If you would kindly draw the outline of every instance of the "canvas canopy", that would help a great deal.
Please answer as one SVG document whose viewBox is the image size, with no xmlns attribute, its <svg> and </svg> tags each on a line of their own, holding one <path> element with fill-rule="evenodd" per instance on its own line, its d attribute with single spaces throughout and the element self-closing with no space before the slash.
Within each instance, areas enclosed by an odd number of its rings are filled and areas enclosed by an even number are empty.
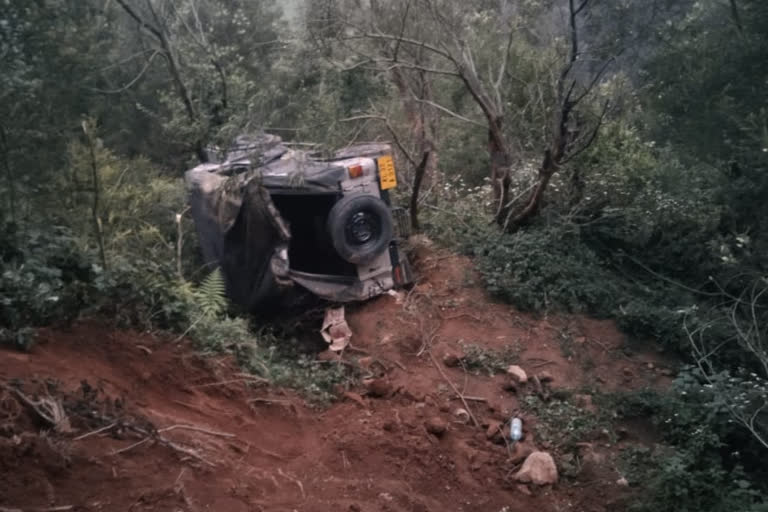
<svg viewBox="0 0 768 512">
<path fill-rule="evenodd" d="M 369 298 L 371 291 L 355 278 L 308 274 L 291 270 L 288 260 L 288 247 L 292 234 L 272 200 L 272 194 L 326 194 L 339 192 L 339 183 L 345 179 L 347 171 L 343 160 L 363 156 L 375 156 L 390 152 L 388 146 L 379 144 L 359 145 L 337 152 L 329 158 L 323 158 L 306 151 L 291 149 L 274 135 L 260 134 L 256 136 L 240 137 L 226 153 L 214 150 L 210 152 L 211 162 L 199 165 L 185 173 L 191 208 L 205 262 L 221 268 L 226 280 L 229 296 L 235 302 L 251 310 L 275 297 L 279 291 L 279 285 L 295 283 L 326 299 L 342 302 Z"/>
</svg>

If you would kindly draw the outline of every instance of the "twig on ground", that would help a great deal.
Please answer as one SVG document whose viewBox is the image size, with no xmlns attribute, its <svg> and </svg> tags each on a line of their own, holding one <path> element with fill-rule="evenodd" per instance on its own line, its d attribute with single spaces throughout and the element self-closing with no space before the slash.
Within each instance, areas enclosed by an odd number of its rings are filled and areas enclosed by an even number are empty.
<svg viewBox="0 0 768 512">
<path fill-rule="evenodd" d="M 542 362 L 531 365 L 530 368 L 535 369 L 540 368 L 545 366 L 557 364 L 557 362 L 556 361 L 552 361 L 546 360 L 548 361 L 542 361 Z"/>
<path fill-rule="evenodd" d="M 232 438 L 237 437 L 233 434 L 209 430 L 198 426 L 190 425 L 178 424 L 180 425 L 174 425 L 160 429 L 156 432 L 167 432 L 172 430 L 181 429 L 204 433 L 209 435 L 223 437 L 228 438 Z"/>
<path fill-rule="evenodd" d="M 132 449 L 142 445 L 150 440 L 150 438 L 146 437 L 137 442 L 134 443 L 129 446 L 112 452 L 112 455 L 115 455 L 127 452 L 128 451 L 132 450 Z"/>
<path fill-rule="evenodd" d="M 9 507 L 0 507 L 0 512 L 63 512 L 73 510 L 75 507 L 72 505 L 67 505 L 63 506 L 46 507 L 38 508 L 28 508 L 24 509 Z"/>
<path fill-rule="evenodd" d="M 461 393 L 455 385 L 446 374 L 430 350 L 427 350 L 427 354 L 429 355 L 431 361 L 440 374 L 453 390 L 457 397 L 461 400 L 471 419 L 473 423 L 476 428 L 480 428 L 480 425 L 470 408 L 467 400 Z"/>
<path fill-rule="evenodd" d="M 97 435 L 113 428 L 117 425 L 117 421 L 112 423 L 98 429 L 84 434 L 74 438 L 73 441 L 79 441 L 95 435 Z"/>
<path fill-rule="evenodd" d="M 193 450 L 185 447 L 179 444 L 161 436 L 156 432 L 150 432 L 140 427 L 129 425 L 124 425 L 126 429 L 140 435 L 145 436 L 141 440 L 127 447 L 112 452 L 113 455 L 124 453 L 149 441 L 153 441 L 178 452 L 184 454 L 205 464 L 212 467 L 217 466 L 203 457 Z"/>
<path fill-rule="evenodd" d="M 193 450 L 182 446 L 164 438 L 158 436 L 154 439 L 158 442 L 172 449 L 189 456 L 211 467 L 217 467 L 214 463 L 209 461 L 203 457 Z"/>
<path fill-rule="evenodd" d="M 268 379 L 252 376 L 250 377 L 243 377 L 236 379 L 232 379 L 191 386 L 189 387 L 193 389 L 197 389 L 220 386 L 231 384 L 240 383 L 250 383 L 267 384 L 269 383 Z"/>
<path fill-rule="evenodd" d="M 487 403 L 488 401 L 486 398 L 482 397 L 478 397 L 462 395 L 464 400 L 468 401 L 477 402 Z M 453 397 L 453 399 L 460 399 L 459 395 L 458 397 Z"/>
<path fill-rule="evenodd" d="M 28 407 L 43 420 L 55 428 L 58 432 L 66 432 L 70 431 L 70 425 L 63 406 L 60 401 L 50 397 L 42 398 L 39 400 L 34 400 L 30 398 L 18 389 L 12 387 L 5 384 L 0 384 L 0 388 L 4 389 L 8 392 L 16 396 L 22 403 Z"/>
<path fill-rule="evenodd" d="M 182 467 L 179 474 L 174 483 L 174 486 L 176 486 L 181 480 L 186 470 L 186 468 L 184 467 Z"/>
<path fill-rule="evenodd" d="M 252 448 L 256 451 L 273 458 L 283 461 L 287 461 L 292 460 L 288 457 L 284 456 L 272 451 L 266 449 L 253 446 Z"/>
<path fill-rule="evenodd" d="M 282 399 L 255 398 L 252 398 L 247 400 L 248 403 L 262 403 L 273 404 L 294 405 L 290 400 Z"/>
<path fill-rule="evenodd" d="M 541 398 L 541 400 L 545 402 L 549 401 L 550 397 L 550 393 L 543 385 L 541 381 L 538 376 L 534 375 L 532 379 L 537 395 Z"/>
<path fill-rule="evenodd" d="M 302 498 L 306 500 L 306 496 L 305 492 L 304 487 L 301 481 L 295 477 L 292 476 L 287 474 L 280 468 L 278 468 L 278 474 L 279 474 L 288 480 L 293 482 L 296 483 L 299 488 L 302 495 Z"/>
<path fill-rule="evenodd" d="M 441 317 L 445 320 L 452 320 L 457 319 L 462 317 L 466 317 L 471 319 L 479 323 L 485 323 L 485 321 L 479 317 L 475 315 L 468 313 L 462 313 L 458 314 L 445 317 Z"/>
</svg>

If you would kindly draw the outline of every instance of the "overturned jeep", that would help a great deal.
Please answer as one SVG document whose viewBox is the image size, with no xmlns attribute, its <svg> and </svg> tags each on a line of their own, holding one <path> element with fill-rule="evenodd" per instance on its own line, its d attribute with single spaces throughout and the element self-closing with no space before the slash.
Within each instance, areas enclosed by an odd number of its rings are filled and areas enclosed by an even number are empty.
<svg viewBox="0 0 768 512">
<path fill-rule="evenodd" d="M 293 150 L 274 135 L 241 136 L 226 152 L 210 151 L 210 163 L 201 164 L 185 173 L 192 214 L 205 262 L 222 269 L 230 299 L 251 311 L 278 304 L 288 289 L 298 286 L 322 298 L 336 302 L 360 301 L 412 282 L 411 270 L 399 240 L 407 236 L 407 217 L 402 209 L 392 208 L 389 191 L 398 185 L 390 147 L 382 144 L 368 144 L 349 147 L 325 158 L 307 151 Z"/>
</svg>

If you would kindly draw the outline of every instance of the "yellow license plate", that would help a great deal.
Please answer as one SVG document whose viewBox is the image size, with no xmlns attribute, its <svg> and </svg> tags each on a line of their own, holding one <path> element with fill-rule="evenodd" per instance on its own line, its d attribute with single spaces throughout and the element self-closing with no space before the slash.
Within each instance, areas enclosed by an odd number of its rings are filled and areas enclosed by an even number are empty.
<svg viewBox="0 0 768 512">
<path fill-rule="evenodd" d="M 385 156 L 378 158 L 378 164 L 381 189 L 386 190 L 394 188 L 397 186 L 397 181 L 393 158 L 390 156 Z"/>
</svg>

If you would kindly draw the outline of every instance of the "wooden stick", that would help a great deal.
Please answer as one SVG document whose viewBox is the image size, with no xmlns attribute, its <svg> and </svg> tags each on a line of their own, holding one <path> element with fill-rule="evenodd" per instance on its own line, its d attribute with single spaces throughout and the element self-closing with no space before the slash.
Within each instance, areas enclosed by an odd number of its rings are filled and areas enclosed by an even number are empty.
<svg viewBox="0 0 768 512">
<path fill-rule="evenodd" d="M 485 403 L 489 401 L 485 398 L 483 397 L 465 396 L 464 394 L 463 398 L 468 401 L 479 402 Z M 460 397 L 454 397 L 454 399 L 458 399 Z"/>
<path fill-rule="evenodd" d="M 545 362 L 538 363 L 531 366 L 531 368 L 535 369 L 546 366 L 556 364 L 558 363 L 554 361 L 543 361 Z"/>
<path fill-rule="evenodd" d="M 62 512 L 69 511 L 74 509 L 74 505 L 68 505 L 64 506 L 60 506 L 37 508 L 29 508 L 25 510 L 17 508 L 0 507 L 0 512 Z"/>
<path fill-rule="evenodd" d="M 303 499 L 306 500 L 306 496 L 305 492 L 304 487 L 301 481 L 295 477 L 292 476 L 287 474 L 280 468 L 278 468 L 278 473 L 285 478 L 290 481 L 292 481 L 297 484 L 301 492 L 302 496 Z"/>
<path fill-rule="evenodd" d="M 443 378 L 450 386 L 459 399 L 461 400 L 471 419 L 476 428 L 480 428 L 480 425 L 473 413 L 472 413 L 466 398 L 460 393 L 458 389 L 445 373 L 435 358 L 431 351 L 432 350 L 427 350 L 427 354 L 428 354 L 434 366 L 438 371 Z"/>
<path fill-rule="evenodd" d="M 134 443 L 129 446 L 112 452 L 113 455 L 121 454 L 139 446 L 145 443 L 151 439 L 147 437 L 135 443 Z"/>
<path fill-rule="evenodd" d="M 268 380 L 257 377 L 251 377 L 247 378 L 241 378 L 228 380 L 209 383 L 191 386 L 189 388 L 196 389 L 203 388 L 212 387 L 231 384 L 236 383 L 268 383 Z"/>
<path fill-rule="evenodd" d="M 174 425 L 160 429 L 156 432 L 167 432 L 172 430 L 181 429 L 204 433 L 215 436 L 223 437 L 228 438 L 232 438 L 237 437 L 233 434 L 209 430 L 204 428 L 191 425 L 177 424 L 179 425 Z"/>
<path fill-rule="evenodd" d="M 117 421 L 93 431 L 87 433 L 77 437 L 72 440 L 77 441 L 85 439 L 94 435 L 96 435 L 111 429 L 117 425 Z"/>
</svg>

